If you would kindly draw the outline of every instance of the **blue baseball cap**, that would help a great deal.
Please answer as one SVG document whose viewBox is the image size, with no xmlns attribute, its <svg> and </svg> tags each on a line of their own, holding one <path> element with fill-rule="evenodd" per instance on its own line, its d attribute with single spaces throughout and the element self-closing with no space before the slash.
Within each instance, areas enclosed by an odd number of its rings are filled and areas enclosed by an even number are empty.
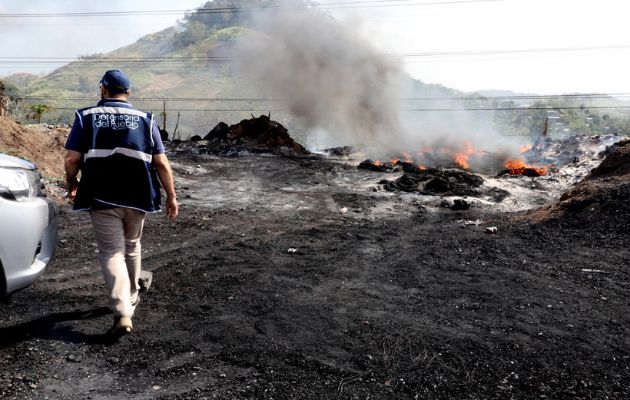
<svg viewBox="0 0 630 400">
<path fill-rule="evenodd" d="M 107 70 L 100 82 L 111 94 L 128 93 L 130 90 L 130 81 L 127 75 L 123 72 L 119 70 Z"/>
</svg>

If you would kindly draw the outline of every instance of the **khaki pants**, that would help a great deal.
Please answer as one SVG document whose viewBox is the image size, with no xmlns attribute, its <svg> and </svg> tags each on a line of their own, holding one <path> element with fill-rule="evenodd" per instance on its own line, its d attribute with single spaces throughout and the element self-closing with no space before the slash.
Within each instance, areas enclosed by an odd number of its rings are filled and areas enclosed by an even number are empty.
<svg viewBox="0 0 630 400">
<path fill-rule="evenodd" d="M 140 240 L 146 213 L 126 208 L 114 208 L 114 209 L 90 211 L 91 215 L 99 252 L 98 258 L 102 267 L 105 283 L 109 292 L 109 306 L 115 316 L 133 316 L 135 307 L 131 305 L 137 303 L 139 287 L 138 282 L 141 266 L 141 247 Z"/>
</svg>

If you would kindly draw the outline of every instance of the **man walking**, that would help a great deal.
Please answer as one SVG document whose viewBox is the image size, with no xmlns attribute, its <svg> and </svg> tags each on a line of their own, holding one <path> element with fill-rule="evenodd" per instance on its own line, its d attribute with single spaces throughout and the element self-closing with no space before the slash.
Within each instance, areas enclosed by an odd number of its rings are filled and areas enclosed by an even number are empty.
<svg viewBox="0 0 630 400">
<path fill-rule="evenodd" d="M 166 216 L 172 220 L 177 217 L 178 207 L 171 168 L 153 115 L 134 109 L 128 101 L 130 94 L 130 81 L 126 74 L 119 70 L 108 70 L 101 80 L 101 100 L 96 106 L 77 110 L 74 123 L 66 144 L 65 168 L 68 196 L 74 199 L 74 210 L 90 211 L 99 252 L 99 258 L 109 295 L 109 305 L 114 314 L 114 324 L 107 334 L 118 337 L 133 330 L 131 318 L 139 301 L 139 287 L 138 282 L 141 266 L 141 248 L 140 241 L 146 212 L 160 211 L 160 182 L 166 193 Z M 80 170 L 81 174 L 80 182 L 77 176 Z"/>
</svg>

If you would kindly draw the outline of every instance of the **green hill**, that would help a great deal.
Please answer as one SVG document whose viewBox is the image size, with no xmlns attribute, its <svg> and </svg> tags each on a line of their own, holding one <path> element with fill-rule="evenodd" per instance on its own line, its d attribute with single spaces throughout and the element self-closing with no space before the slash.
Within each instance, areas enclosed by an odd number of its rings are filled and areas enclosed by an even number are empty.
<svg viewBox="0 0 630 400">
<path fill-rule="evenodd" d="M 270 101 L 265 93 L 259 93 L 250 82 L 242 77 L 231 52 L 237 39 L 263 35 L 252 28 L 252 7 L 273 6 L 273 0 L 215 0 L 204 5 L 201 12 L 192 13 L 179 25 L 144 37 L 132 44 L 109 53 L 86 56 L 64 66 L 45 76 L 18 74 L 3 78 L 13 89 L 14 95 L 23 98 L 16 120 L 27 119 L 29 104 L 42 103 L 54 106 L 54 111 L 44 115 L 42 121 L 49 123 L 71 123 L 74 117 L 73 110 L 94 104 L 98 99 L 98 81 L 106 69 L 121 69 L 128 73 L 132 82 L 132 102 L 137 108 L 152 111 L 159 117 L 165 105 L 167 118 L 167 129 L 172 135 L 179 116 L 178 135 L 183 138 L 196 134 L 204 135 L 219 121 L 234 123 L 251 115 L 271 112 L 273 118 L 283 123 L 299 141 L 306 142 L 303 130 L 297 121 L 286 111 L 282 101 Z M 585 99 L 568 97 L 559 99 L 513 98 L 502 93 L 503 100 L 491 99 L 494 93 L 468 94 L 438 85 L 429 85 L 406 75 L 404 96 L 407 108 L 428 108 L 435 109 L 470 108 L 479 110 L 467 114 L 468 121 L 493 120 L 497 125 L 497 130 L 505 134 L 529 135 L 541 133 L 550 108 L 567 107 L 554 115 L 573 132 L 598 133 L 630 131 L 628 109 L 588 109 L 596 105 L 600 107 L 615 107 L 628 104 L 612 98 Z M 431 112 L 431 118 L 437 121 L 453 119 L 454 111 Z M 416 119 L 426 118 L 427 113 L 417 113 Z M 219 8 L 222 12 L 207 12 L 213 8 Z M 492 111 L 500 106 L 507 111 Z"/>
<path fill-rule="evenodd" d="M 72 110 L 90 105 L 97 101 L 99 94 L 98 83 L 104 71 L 110 69 L 122 69 L 128 73 L 132 82 L 132 101 L 136 107 L 160 113 L 163 107 L 162 98 L 177 98 L 166 103 L 169 130 L 174 129 L 176 110 L 182 110 L 180 127 L 184 133 L 207 131 L 218 118 L 240 118 L 249 114 L 243 113 L 220 115 L 216 113 L 189 111 L 196 109 L 239 109 L 254 108 L 252 104 L 238 103 L 238 108 L 231 103 L 216 102 L 211 99 L 222 98 L 256 97 L 254 93 L 249 93 L 234 76 L 233 65 L 204 61 L 220 56 L 235 35 L 240 34 L 244 28 L 230 27 L 217 30 L 208 37 L 182 47 L 176 46 L 177 31 L 174 27 L 144 37 L 135 43 L 107 54 L 98 54 L 80 59 L 58 69 L 46 76 L 33 79 L 25 84 L 15 83 L 26 104 L 39 102 L 51 105 L 57 110 L 45 116 L 45 121 L 71 123 L 73 116 Z M 196 100 L 183 101 L 189 97 Z M 10 76 L 8 82 L 13 82 Z"/>
<path fill-rule="evenodd" d="M 43 116 L 43 121 L 49 123 L 72 123 L 74 109 L 91 105 L 98 100 L 98 81 L 106 69 L 121 69 L 128 73 L 132 82 L 132 102 L 136 107 L 161 114 L 164 104 L 162 99 L 166 99 L 167 129 L 172 134 L 180 112 L 179 131 L 182 137 L 206 133 L 219 121 L 236 122 L 253 114 L 272 113 L 273 117 L 289 127 L 292 133 L 299 138 L 302 129 L 286 111 L 282 101 L 256 100 L 270 97 L 257 92 L 251 83 L 242 77 L 231 51 L 237 39 L 248 35 L 257 36 L 262 34 L 252 29 L 250 12 L 241 10 L 231 12 L 211 13 L 194 13 L 188 16 L 180 26 L 170 28 L 144 37 L 132 44 L 109 53 L 86 56 L 64 66 L 45 76 L 40 76 L 20 74 L 6 77 L 5 81 L 17 87 L 19 96 L 23 98 L 22 108 L 16 119 L 27 119 L 29 104 L 40 103 L 52 105 L 55 110 Z M 413 89 L 405 95 L 412 96 L 428 95 L 435 96 L 448 96 L 462 94 L 437 85 L 429 85 L 407 78 L 411 82 L 407 86 Z M 224 10 L 233 6 L 230 0 L 207 2 L 202 9 L 220 8 Z M 238 2 L 239 6 L 247 8 L 272 3 L 264 0 L 250 0 L 245 4 Z"/>
</svg>

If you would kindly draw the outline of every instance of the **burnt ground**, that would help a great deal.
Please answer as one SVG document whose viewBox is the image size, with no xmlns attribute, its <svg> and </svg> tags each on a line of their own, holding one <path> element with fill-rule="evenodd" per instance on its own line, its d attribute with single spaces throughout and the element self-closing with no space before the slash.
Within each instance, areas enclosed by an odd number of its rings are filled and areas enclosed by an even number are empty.
<svg viewBox="0 0 630 400">
<path fill-rule="evenodd" d="M 3 399 L 334 399 L 533 399 L 625 399 L 630 397 L 630 358 L 629 249 L 627 221 L 603 221 L 594 227 L 556 222 L 535 225 L 510 219 L 513 215 L 490 207 L 473 207 L 465 211 L 454 211 L 416 202 L 417 195 L 373 191 L 382 174 L 352 169 L 332 162 L 257 156 L 230 158 L 200 157 L 174 159 L 183 206 L 177 223 L 170 223 L 161 215 L 149 216 L 143 241 L 144 267 L 154 273 L 153 287 L 144 294 L 134 321 L 135 331 L 116 343 L 107 343 L 101 335 L 112 323 L 104 308 L 105 294 L 88 217 L 62 209 L 59 254 L 50 271 L 36 285 L 15 295 L 12 304 L 0 307 L 0 394 Z M 486 226 L 498 226 L 498 235 L 485 234 Z M 480 218 L 481 224 L 465 224 Z"/>
</svg>

